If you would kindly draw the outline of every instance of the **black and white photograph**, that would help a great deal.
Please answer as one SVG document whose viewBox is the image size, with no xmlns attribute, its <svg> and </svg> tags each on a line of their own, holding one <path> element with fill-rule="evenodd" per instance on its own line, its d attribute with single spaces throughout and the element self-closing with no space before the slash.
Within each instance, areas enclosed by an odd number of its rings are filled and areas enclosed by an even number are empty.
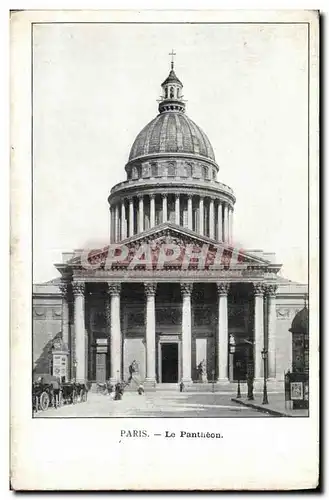
<svg viewBox="0 0 329 500">
<path fill-rule="evenodd" d="M 317 293 L 309 262 L 317 258 L 317 248 L 310 246 L 314 205 L 310 195 L 318 158 L 312 152 L 311 100 L 314 96 L 312 66 L 317 65 L 313 38 L 317 36 L 317 15 L 305 12 L 305 17 L 252 20 L 250 16 L 219 20 L 193 16 L 187 23 L 174 16 L 152 21 L 146 16 L 108 20 L 39 19 L 31 23 L 31 82 L 30 247 L 31 280 L 29 284 L 31 334 L 25 331 L 31 355 L 29 362 L 30 393 L 24 395 L 35 430 L 62 420 L 63 425 L 118 425 L 120 439 L 151 437 L 147 425 L 162 423 L 162 429 L 152 434 L 153 439 L 224 441 L 227 418 L 257 428 L 257 421 L 269 426 L 276 422 L 309 421 L 318 382 L 317 360 L 312 366 L 319 334 L 310 324 L 312 304 L 317 315 Z M 172 421 L 180 424 L 175 432 L 166 427 Z"/>
</svg>

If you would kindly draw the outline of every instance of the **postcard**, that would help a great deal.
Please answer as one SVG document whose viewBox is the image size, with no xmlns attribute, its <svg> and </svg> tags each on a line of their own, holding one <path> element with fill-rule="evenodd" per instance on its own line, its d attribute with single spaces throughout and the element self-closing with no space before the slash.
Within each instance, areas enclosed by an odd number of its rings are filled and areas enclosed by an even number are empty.
<svg viewBox="0 0 329 500">
<path fill-rule="evenodd" d="M 11 485 L 14 490 L 285 490 L 317 488 L 319 469 L 319 407 L 318 186 L 319 13 L 314 11 L 52 11 L 11 12 L 11 308 Z"/>
</svg>

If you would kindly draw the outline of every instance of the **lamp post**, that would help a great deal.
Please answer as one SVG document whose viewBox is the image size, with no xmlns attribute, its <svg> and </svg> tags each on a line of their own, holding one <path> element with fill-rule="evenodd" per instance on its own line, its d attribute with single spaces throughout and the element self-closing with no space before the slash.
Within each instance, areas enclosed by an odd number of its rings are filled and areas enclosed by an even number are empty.
<svg viewBox="0 0 329 500">
<path fill-rule="evenodd" d="M 212 373 L 212 391 L 214 394 L 214 390 L 215 376 L 215 371 L 213 368 Z"/>
<path fill-rule="evenodd" d="M 230 335 L 229 344 L 230 362 L 229 372 L 230 380 L 233 381 L 234 379 L 234 368 L 233 364 L 234 360 L 234 355 L 236 348 L 235 343 L 235 339 L 233 335 Z"/>
<path fill-rule="evenodd" d="M 240 376 L 241 362 L 240 360 L 236 362 L 237 370 L 237 375 L 238 381 L 237 392 L 237 396 L 236 396 L 238 399 L 241 398 L 241 394 L 240 381 Z"/>
<path fill-rule="evenodd" d="M 268 352 L 267 349 L 264 348 L 261 353 L 262 354 L 263 364 L 264 383 L 263 388 L 263 399 L 262 403 L 263 405 L 268 404 L 267 387 L 267 372 L 266 374 Z"/>
</svg>

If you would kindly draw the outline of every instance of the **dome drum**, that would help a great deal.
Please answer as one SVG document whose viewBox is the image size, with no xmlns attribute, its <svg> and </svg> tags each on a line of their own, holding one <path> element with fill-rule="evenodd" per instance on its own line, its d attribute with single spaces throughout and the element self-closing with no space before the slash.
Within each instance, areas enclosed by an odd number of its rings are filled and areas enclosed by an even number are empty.
<svg viewBox="0 0 329 500">
<path fill-rule="evenodd" d="M 164 158 L 155 158 L 153 157 L 146 161 L 136 160 L 126 165 L 127 179 L 132 180 L 151 178 L 158 178 L 175 177 L 189 179 L 200 179 L 216 181 L 217 176 L 218 166 L 212 163 L 201 160 L 196 160 L 195 157 L 191 160 L 186 160 L 183 158 L 172 157 Z"/>
</svg>

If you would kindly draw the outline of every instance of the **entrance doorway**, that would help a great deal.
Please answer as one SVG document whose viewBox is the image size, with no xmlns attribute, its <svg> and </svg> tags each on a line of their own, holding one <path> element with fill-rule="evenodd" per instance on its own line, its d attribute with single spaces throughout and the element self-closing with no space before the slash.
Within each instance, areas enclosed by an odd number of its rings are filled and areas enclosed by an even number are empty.
<svg viewBox="0 0 329 500">
<path fill-rule="evenodd" d="M 178 383 L 178 365 L 179 351 L 178 342 L 173 343 L 161 343 L 161 383 Z"/>
</svg>

